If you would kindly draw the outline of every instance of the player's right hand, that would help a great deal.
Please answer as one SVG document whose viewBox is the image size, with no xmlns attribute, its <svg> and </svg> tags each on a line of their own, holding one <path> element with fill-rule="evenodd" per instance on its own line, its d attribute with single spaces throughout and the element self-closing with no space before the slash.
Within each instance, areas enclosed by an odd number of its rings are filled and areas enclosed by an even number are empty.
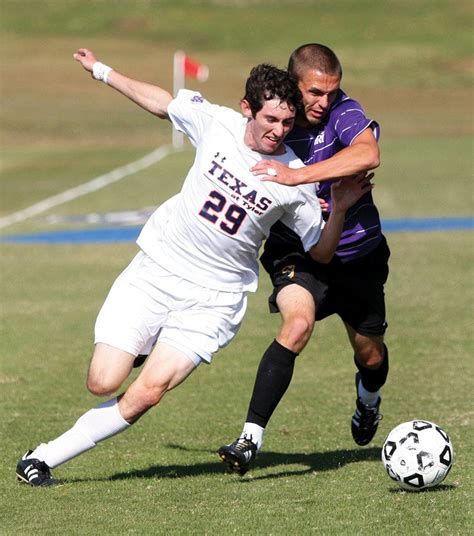
<svg viewBox="0 0 474 536">
<path fill-rule="evenodd" d="M 79 48 L 76 53 L 73 54 L 73 58 L 81 64 L 85 70 L 92 73 L 92 69 L 93 65 L 97 62 L 97 58 L 95 56 L 93 52 L 85 48 Z"/>
<path fill-rule="evenodd" d="M 342 179 L 331 185 L 331 196 L 333 204 L 333 210 L 338 210 L 345 211 L 357 202 L 362 196 L 373 188 L 371 180 L 374 176 L 374 173 L 363 172 L 356 175 Z"/>
</svg>

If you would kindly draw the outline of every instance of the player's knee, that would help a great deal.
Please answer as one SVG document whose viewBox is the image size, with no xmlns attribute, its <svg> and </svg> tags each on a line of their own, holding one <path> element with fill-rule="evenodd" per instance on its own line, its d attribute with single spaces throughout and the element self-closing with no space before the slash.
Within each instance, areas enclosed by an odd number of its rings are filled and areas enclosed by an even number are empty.
<svg viewBox="0 0 474 536">
<path fill-rule="evenodd" d="M 389 355 L 388 350 L 385 345 L 382 345 L 382 351 L 375 351 L 372 353 L 365 353 L 365 362 L 362 362 L 360 356 L 355 355 L 354 357 L 356 365 L 360 373 L 363 386 L 369 391 L 374 392 L 378 391 L 385 384 L 389 370 Z"/>
<path fill-rule="evenodd" d="M 356 353 L 356 358 L 359 363 L 366 368 L 375 370 L 379 368 L 382 364 L 384 360 L 384 354 L 383 345 L 379 347 L 378 345 L 367 345 L 362 348 L 358 349 Z"/>
<path fill-rule="evenodd" d="M 291 323 L 291 329 L 294 333 L 296 338 L 300 341 L 306 344 L 311 336 L 313 330 L 314 324 L 314 319 L 307 316 L 297 316 Z"/>
<path fill-rule="evenodd" d="M 157 405 L 166 393 L 169 387 L 167 383 L 160 383 L 162 382 L 154 384 L 142 384 L 134 385 L 134 390 L 133 395 L 135 398 L 142 411 L 145 411 Z"/>
<path fill-rule="evenodd" d="M 309 340 L 311 336 L 314 325 L 314 319 L 309 315 L 295 315 L 290 318 L 286 319 L 283 323 L 278 339 L 283 346 L 297 353 L 301 352 Z"/>
<path fill-rule="evenodd" d="M 128 376 L 132 368 L 134 356 L 118 349 L 102 343 L 98 343 L 95 347 L 88 372 L 86 384 L 88 390 L 93 394 L 99 396 L 110 395 L 117 391 Z"/>
<path fill-rule="evenodd" d="M 86 385 L 88 390 L 93 394 L 97 396 L 107 396 L 112 394 L 120 387 L 120 383 L 111 379 L 104 377 L 100 377 L 88 375 L 90 376 L 87 379 Z"/>
</svg>

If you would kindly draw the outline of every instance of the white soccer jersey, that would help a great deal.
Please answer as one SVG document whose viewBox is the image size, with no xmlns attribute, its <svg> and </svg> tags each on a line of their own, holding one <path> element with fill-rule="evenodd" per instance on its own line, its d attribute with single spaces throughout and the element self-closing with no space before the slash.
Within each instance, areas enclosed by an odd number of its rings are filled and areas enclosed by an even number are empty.
<svg viewBox="0 0 474 536">
<path fill-rule="evenodd" d="M 280 219 L 300 236 L 305 250 L 309 250 L 319 239 L 323 223 L 320 207 L 314 192 L 314 184 L 307 187 L 290 187 L 271 182 L 263 182 L 248 170 L 264 156 L 250 149 L 244 142 L 247 119 L 231 109 L 211 104 L 196 92 L 182 89 L 168 107 L 168 113 L 175 127 L 186 134 L 196 148 L 196 157 L 183 185 L 181 192 L 158 208 L 145 225 L 137 241 L 141 249 L 157 263 L 169 271 L 195 283 L 214 289 L 235 292 L 256 290 L 258 277 L 258 253 L 263 240 L 267 237 L 271 226 Z M 295 168 L 304 166 L 289 147 L 284 155 L 272 155 L 271 158 Z"/>
</svg>

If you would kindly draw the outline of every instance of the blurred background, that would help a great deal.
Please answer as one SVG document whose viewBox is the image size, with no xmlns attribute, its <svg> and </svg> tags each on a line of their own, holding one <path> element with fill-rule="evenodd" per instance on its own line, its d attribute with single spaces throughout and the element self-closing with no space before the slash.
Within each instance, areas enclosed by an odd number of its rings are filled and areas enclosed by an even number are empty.
<svg viewBox="0 0 474 536">
<path fill-rule="evenodd" d="M 102 61 L 131 76 L 172 89 L 172 57 L 178 48 L 210 67 L 210 77 L 204 84 L 188 78 L 186 85 L 203 93 L 209 100 L 237 108 L 249 70 L 255 63 L 270 62 L 284 68 L 291 50 L 306 42 L 321 42 L 336 50 L 344 69 L 343 90 L 362 102 L 368 115 L 381 123 L 382 166 L 377 172 L 376 199 L 384 217 L 472 215 L 472 66 L 472 3 L 468 1 L 388 0 L 383 2 L 343 0 L 292 1 L 224 0 L 205 1 L 189 0 L 157 1 L 1 0 L 1 131 L 2 161 L 0 218 L 137 159 L 171 140 L 170 125 L 142 112 L 122 97 L 88 78 L 71 56 L 78 47 L 91 48 Z M 164 173 L 153 172 L 153 182 L 139 175 L 7 229 L 9 233 L 44 228 L 45 216 L 55 216 L 95 211 L 138 209 L 159 203 L 178 188 L 193 152 L 166 160 Z"/>
</svg>

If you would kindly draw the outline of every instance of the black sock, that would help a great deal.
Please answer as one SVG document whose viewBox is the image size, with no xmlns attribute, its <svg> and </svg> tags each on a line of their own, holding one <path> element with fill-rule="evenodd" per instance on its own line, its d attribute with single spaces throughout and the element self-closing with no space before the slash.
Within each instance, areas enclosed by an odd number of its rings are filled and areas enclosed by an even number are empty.
<svg viewBox="0 0 474 536">
<path fill-rule="evenodd" d="M 354 361 L 359 371 L 362 384 L 365 389 L 370 392 L 376 392 L 384 385 L 389 371 L 389 354 L 387 348 L 384 343 L 384 358 L 379 368 L 375 369 L 371 369 L 364 367 L 358 362 L 354 355 Z"/>
<path fill-rule="evenodd" d="M 298 354 L 286 348 L 274 340 L 264 354 L 261 361 L 258 369 L 252 396 L 249 407 L 247 417 L 247 422 L 251 422 L 265 428 L 271 416 L 290 384 L 293 373 L 295 360 Z"/>
</svg>

